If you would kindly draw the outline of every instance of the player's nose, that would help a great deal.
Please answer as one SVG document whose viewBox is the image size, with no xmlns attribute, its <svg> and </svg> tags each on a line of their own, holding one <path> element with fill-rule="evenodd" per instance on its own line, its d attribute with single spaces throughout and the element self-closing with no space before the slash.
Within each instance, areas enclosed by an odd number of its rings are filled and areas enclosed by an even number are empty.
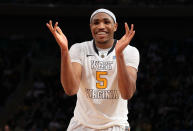
<svg viewBox="0 0 193 131">
<path fill-rule="evenodd" d="M 99 22 L 98 28 L 100 29 L 104 29 L 105 27 L 105 25 L 102 21 L 100 24 Z"/>
</svg>

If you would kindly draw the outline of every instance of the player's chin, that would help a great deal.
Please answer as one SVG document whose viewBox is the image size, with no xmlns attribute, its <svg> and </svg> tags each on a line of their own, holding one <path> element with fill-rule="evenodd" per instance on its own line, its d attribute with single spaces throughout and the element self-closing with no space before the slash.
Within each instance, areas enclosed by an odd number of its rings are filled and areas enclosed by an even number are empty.
<svg viewBox="0 0 193 131">
<path fill-rule="evenodd" d="M 107 38 L 97 38 L 96 36 L 95 40 L 97 43 L 101 44 L 105 44 L 109 41 L 108 40 Z"/>
</svg>

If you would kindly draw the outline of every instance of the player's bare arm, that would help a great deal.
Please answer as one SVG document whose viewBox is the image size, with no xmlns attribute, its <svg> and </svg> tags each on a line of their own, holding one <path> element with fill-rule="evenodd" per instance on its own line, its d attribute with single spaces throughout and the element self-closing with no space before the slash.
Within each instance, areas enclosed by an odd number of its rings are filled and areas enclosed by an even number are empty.
<svg viewBox="0 0 193 131">
<path fill-rule="evenodd" d="M 58 22 L 55 23 L 54 27 L 53 27 L 51 19 L 48 24 L 47 22 L 46 25 L 51 32 L 55 38 L 57 42 L 61 49 L 61 82 L 66 94 L 71 95 L 75 95 L 77 93 L 80 82 L 81 76 L 82 67 L 81 66 L 79 63 L 71 63 L 71 62 L 68 50 L 68 41 L 66 37 L 63 33 L 59 26 L 58 27 Z"/>
<path fill-rule="evenodd" d="M 134 36 L 135 35 L 135 31 L 133 30 L 134 26 L 132 23 L 131 28 L 131 30 L 130 31 L 126 22 L 125 24 L 125 34 L 117 43 L 115 48 L 116 52 L 117 67 L 118 85 L 121 95 L 123 99 L 131 99 L 136 89 L 136 88 L 137 70 L 134 68 L 126 65 L 124 60 L 123 51 L 130 42 Z"/>
</svg>

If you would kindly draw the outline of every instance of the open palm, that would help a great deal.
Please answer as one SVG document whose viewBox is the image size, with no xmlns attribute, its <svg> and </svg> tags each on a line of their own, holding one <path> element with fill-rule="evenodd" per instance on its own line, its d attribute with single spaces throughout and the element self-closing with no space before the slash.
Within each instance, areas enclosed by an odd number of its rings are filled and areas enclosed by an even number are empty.
<svg viewBox="0 0 193 131">
<path fill-rule="evenodd" d="M 122 53 L 122 52 L 125 48 L 130 42 L 134 36 L 135 35 L 135 31 L 133 30 L 134 26 L 132 23 L 131 28 L 131 30 L 129 30 L 129 28 L 126 22 L 125 24 L 125 34 L 117 43 L 115 47 L 116 53 L 118 54 Z"/>
<path fill-rule="evenodd" d="M 52 26 L 52 22 L 50 19 L 49 23 L 46 23 L 46 25 L 49 29 L 55 38 L 61 49 L 68 50 L 68 41 L 66 37 L 63 33 L 59 26 L 58 27 L 58 22 L 55 23 L 54 27 Z"/>
</svg>

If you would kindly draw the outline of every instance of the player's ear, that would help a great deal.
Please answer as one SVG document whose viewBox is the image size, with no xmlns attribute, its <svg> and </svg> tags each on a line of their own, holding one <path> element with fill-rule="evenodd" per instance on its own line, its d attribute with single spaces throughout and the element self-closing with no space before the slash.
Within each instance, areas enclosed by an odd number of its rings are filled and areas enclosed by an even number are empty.
<svg viewBox="0 0 193 131">
<path fill-rule="evenodd" d="M 90 30 L 92 33 L 92 24 L 90 22 L 89 26 L 90 24 Z"/>
<path fill-rule="evenodd" d="M 117 31 L 118 25 L 118 23 L 115 23 L 114 26 L 114 32 Z"/>
</svg>

